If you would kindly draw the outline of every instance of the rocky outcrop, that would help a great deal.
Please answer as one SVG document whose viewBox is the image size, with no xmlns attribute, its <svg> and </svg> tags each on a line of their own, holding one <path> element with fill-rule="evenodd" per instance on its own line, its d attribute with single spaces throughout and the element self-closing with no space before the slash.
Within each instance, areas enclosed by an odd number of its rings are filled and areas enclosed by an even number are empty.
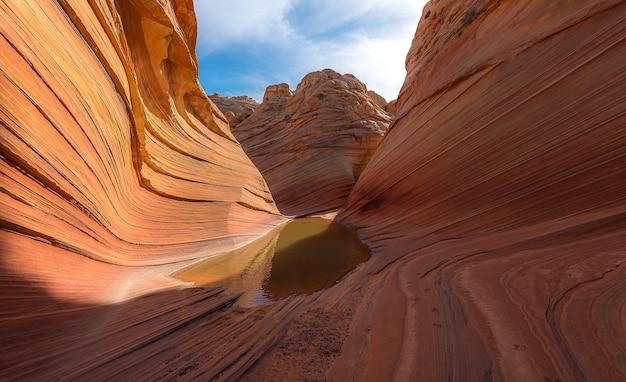
<svg viewBox="0 0 626 382">
<path fill-rule="evenodd" d="M 9 236 L 3 243 L 3 252 L 26 252 L 32 243 L 43 243 L 94 259 L 121 264 L 157 264 L 205 256 L 241 245 L 268 231 L 282 220 L 263 179 L 230 132 L 225 118 L 210 102 L 198 83 L 195 51 L 196 25 L 191 1 L 157 3 L 137 0 L 114 3 L 87 3 L 79 1 L 27 4 L 9 2 L 2 6 L 0 75 L 1 171 L 0 209 L 3 229 Z M 47 257 L 45 248 L 40 254 L 42 260 Z"/>
<path fill-rule="evenodd" d="M 385 100 L 386 99 L 374 91 L 373 90 L 369 90 L 368 89 L 367 94 L 377 106 L 383 109 L 385 108 L 385 106 L 389 103 Z"/>
<path fill-rule="evenodd" d="M 390 115 L 395 116 L 396 109 L 395 108 L 397 100 L 392 100 L 388 102 L 386 101 L 384 97 L 383 97 L 377 93 L 371 90 L 370 89 L 367 93 L 374 102 L 381 108 Z"/>
<path fill-rule="evenodd" d="M 388 113 L 394 116 L 395 116 L 396 112 L 396 106 L 397 100 L 393 100 L 389 102 L 384 106 L 384 110 Z"/>
<path fill-rule="evenodd" d="M 364 300 L 342 352 L 332 371 L 337 380 L 595 380 L 623 380 L 626 376 L 625 344 L 626 270 L 624 248 L 626 244 L 626 117 L 624 59 L 626 52 L 626 5 L 623 1 L 517 2 L 483 1 L 432 1 L 426 6 L 406 62 L 408 73 L 397 103 L 397 119 L 355 186 L 339 219 L 359 229 L 360 234 L 374 249 L 367 278 L 373 291 Z"/>
<path fill-rule="evenodd" d="M 287 215 L 304 215 L 337 209 L 342 206 L 348 194 L 382 139 L 392 117 L 387 113 L 370 97 L 364 84 L 350 74 L 342 75 L 330 69 L 307 74 L 293 93 L 287 84 L 272 85 L 267 88 L 261 105 L 254 114 L 235 128 L 234 133 L 246 152 L 262 173 L 270 188 L 280 211 Z"/>
<path fill-rule="evenodd" d="M 225 116 L 229 122 L 231 130 L 244 120 L 250 116 L 259 105 L 253 98 L 246 96 L 223 97 L 216 93 L 208 97 L 211 99 L 211 100 Z"/>
<path fill-rule="evenodd" d="M 618 0 L 552 1 L 432 0 L 425 8 L 407 62 L 408 76 L 397 102 L 397 119 L 358 180 L 338 219 L 355 227 L 373 250 L 371 258 L 329 289 L 256 307 L 233 306 L 240 296 L 218 287 L 184 288 L 167 275 L 184 263 L 166 263 L 234 246 L 280 223 L 264 183 L 230 134 L 223 116 L 211 107 L 195 81 L 193 52 L 194 23 L 191 2 L 62 2 L 0 2 L 0 80 L 1 164 L 0 297 L 0 369 L 5 380 L 433 380 L 625 381 L 626 171 L 624 44 L 626 4 Z M 266 235 L 233 261 L 247 272 L 265 266 L 256 255 L 274 244 Z M 284 85 L 269 89 L 267 106 L 292 102 L 298 95 Z M 110 263 L 167 264 L 131 267 Z M 303 86 L 324 86 L 312 77 Z M 346 86 L 361 87 L 345 75 Z"/>
<path fill-rule="evenodd" d="M 0 1 L 0 254 L 0 345 L 3 350 L 0 359 L 3 380 L 124 380 L 161 378 L 174 369 L 182 377 L 193 364 L 184 362 L 172 369 L 171 360 L 153 359 L 142 349 L 164 355 L 173 347 L 188 345 L 180 335 L 187 329 L 200 334 L 193 324 L 206 317 L 218 318 L 239 297 L 216 289 L 180 289 L 187 284 L 168 275 L 190 261 L 235 248 L 268 232 L 285 220 L 278 212 L 264 180 L 230 132 L 225 117 L 212 105 L 198 83 L 195 51 L 196 24 L 191 1 L 103 1 L 63 0 L 36 2 Z M 205 338 L 224 339 L 222 350 L 208 345 L 211 354 L 229 354 L 233 332 L 251 332 L 208 326 Z M 215 375 L 225 368 L 213 363 Z"/>
</svg>

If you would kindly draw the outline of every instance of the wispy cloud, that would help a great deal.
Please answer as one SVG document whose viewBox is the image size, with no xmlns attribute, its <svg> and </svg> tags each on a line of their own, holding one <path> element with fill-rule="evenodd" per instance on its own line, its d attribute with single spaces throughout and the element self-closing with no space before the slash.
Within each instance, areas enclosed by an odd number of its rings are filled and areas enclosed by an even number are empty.
<svg viewBox="0 0 626 382">
<path fill-rule="evenodd" d="M 294 33 L 285 19 L 285 15 L 291 6 L 293 0 L 252 1 L 248 0 L 201 0 L 194 3 L 198 24 L 198 52 L 199 56 L 205 56 L 217 50 L 233 44 L 250 44 L 254 43 L 265 44 L 279 44 L 284 43 Z"/>
<path fill-rule="evenodd" d="M 388 35 L 397 32 L 397 28 L 408 23 L 414 32 L 419 15 L 426 1 L 396 0 L 344 0 L 340 1 L 332 0 L 307 1 L 301 0 L 293 2 L 287 15 L 295 30 L 307 36 L 314 37 L 334 31 L 339 39 L 343 33 L 359 31 L 370 35 Z"/>
<path fill-rule="evenodd" d="M 208 93 L 215 91 L 225 95 L 245 94 L 261 100 L 263 87 L 280 82 L 288 82 L 293 89 L 306 73 L 328 67 L 342 73 L 351 73 L 389 100 L 396 98 L 405 76 L 404 61 L 426 0 L 388 0 L 383 3 L 378 0 L 319 0 L 315 1 L 299 0 L 275 0 L 263 3 L 250 0 L 231 0 L 227 2 L 214 0 L 203 0 L 196 3 L 199 33 L 198 42 L 198 55 L 201 61 L 201 79 Z M 264 86 L 259 85 L 266 79 Z"/>
</svg>

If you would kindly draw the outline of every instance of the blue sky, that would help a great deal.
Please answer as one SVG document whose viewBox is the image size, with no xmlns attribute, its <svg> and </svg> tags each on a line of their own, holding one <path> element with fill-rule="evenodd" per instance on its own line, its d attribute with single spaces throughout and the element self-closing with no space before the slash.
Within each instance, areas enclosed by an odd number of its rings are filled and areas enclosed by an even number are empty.
<svg viewBox="0 0 626 382">
<path fill-rule="evenodd" d="M 388 101 L 396 98 L 405 76 L 404 62 L 424 6 L 427 0 L 291 0 L 194 0 L 198 24 L 197 52 L 200 68 L 200 80 L 207 94 L 219 93 L 223 96 L 248 95 L 260 101 L 266 86 L 286 82 L 293 90 L 304 75 L 312 71 L 330 68 L 342 73 L 352 73 L 371 89 L 384 96 Z"/>
</svg>

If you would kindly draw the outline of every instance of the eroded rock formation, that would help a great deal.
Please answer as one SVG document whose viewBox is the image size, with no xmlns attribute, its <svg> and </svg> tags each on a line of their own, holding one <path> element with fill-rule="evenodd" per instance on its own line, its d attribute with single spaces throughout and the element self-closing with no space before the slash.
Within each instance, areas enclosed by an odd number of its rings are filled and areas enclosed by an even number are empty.
<svg viewBox="0 0 626 382">
<path fill-rule="evenodd" d="M 397 102 L 397 119 L 357 182 L 339 219 L 355 227 L 373 249 L 372 257 L 335 286 L 309 296 L 293 296 L 269 305 L 247 308 L 233 305 L 239 298 L 218 287 L 179 289 L 180 283 L 166 276 L 181 264 L 129 267 L 92 260 L 141 264 L 163 263 L 196 256 L 200 250 L 217 251 L 258 235 L 281 221 L 263 182 L 228 131 L 225 118 L 210 106 L 195 80 L 193 45 L 195 31 L 191 2 L 87 2 L 66 0 L 52 3 L 0 1 L 0 115 L 1 127 L 0 334 L 2 379 L 12 380 L 429 380 L 625 380 L 626 240 L 625 27 L 626 3 L 615 0 L 553 1 L 434 0 L 425 7 L 407 62 L 408 76 Z M 267 91 L 271 102 L 295 99 L 288 86 L 280 85 Z M 132 299 L 154 289 L 155 282 L 167 290 Z M 260 252 L 273 243 L 256 241 Z"/>
<path fill-rule="evenodd" d="M 244 243 L 266 232 L 281 221 L 265 182 L 229 131 L 225 118 L 208 100 L 198 83 L 195 50 L 196 24 L 191 1 L 157 3 L 137 0 L 99 3 L 64 1 L 57 3 L 2 3 L 0 59 L 0 115 L 2 146 L 0 209 L 3 223 L 3 252 L 19 252 L 41 242 L 95 259 L 122 264 L 155 264 L 206 256 Z M 46 258 L 45 249 L 39 256 Z"/>
<path fill-rule="evenodd" d="M 259 169 L 267 182 L 281 212 L 287 215 L 304 215 L 336 209 L 342 206 L 348 194 L 380 142 L 392 118 L 379 104 L 380 100 L 371 98 L 364 84 L 350 74 L 342 75 L 330 69 L 307 74 L 293 93 L 287 84 L 272 85 L 267 88 L 261 105 L 254 114 L 236 127 L 233 132 L 250 158 Z"/>
<path fill-rule="evenodd" d="M 285 220 L 278 213 L 264 180 L 231 134 L 224 116 L 211 104 L 198 83 L 195 52 L 196 24 L 191 1 L 100 1 L 65 0 L 33 2 L 0 1 L 0 306 L 0 367 L 3 380 L 125 380 L 150 379 L 167 375 L 166 364 L 147 355 L 188 344 L 180 335 L 205 316 L 216 317 L 239 296 L 223 294 L 220 289 L 180 290 L 185 283 L 168 275 L 188 261 L 232 249 L 262 235 Z M 221 338 L 231 331 L 210 326 L 205 338 Z M 189 363 L 168 369 L 183 375 Z M 158 292 L 142 299 L 132 298 Z M 188 334 L 203 332 L 198 328 Z"/>
<path fill-rule="evenodd" d="M 338 380 L 532 380 L 560 381 L 619 380 L 626 378 L 626 251 L 626 73 L 624 63 L 626 55 L 626 4 L 622 1 L 579 1 L 568 2 L 432 1 L 426 6 L 407 59 L 408 75 L 398 100 L 396 121 L 358 181 L 339 220 L 353 225 L 374 249 L 371 285 L 376 290 L 363 304 L 333 372 Z"/>
<path fill-rule="evenodd" d="M 226 117 L 232 130 L 235 127 L 250 116 L 259 105 L 253 98 L 246 96 L 223 97 L 216 93 L 208 97 L 211 99 L 211 100 Z"/>
</svg>

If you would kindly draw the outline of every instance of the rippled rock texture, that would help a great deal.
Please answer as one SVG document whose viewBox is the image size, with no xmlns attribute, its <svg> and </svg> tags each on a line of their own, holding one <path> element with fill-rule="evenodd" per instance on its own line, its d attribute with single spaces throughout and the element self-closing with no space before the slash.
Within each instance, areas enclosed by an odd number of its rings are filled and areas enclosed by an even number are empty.
<svg viewBox="0 0 626 382">
<path fill-rule="evenodd" d="M 208 97 L 211 99 L 211 100 L 226 117 L 232 130 L 235 127 L 250 116 L 259 105 L 253 98 L 246 96 L 223 97 L 216 93 Z"/>
<path fill-rule="evenodd" d="M 376 290 L 359 309 L 356 324 L 333 371 L 344 380 L 484 380 L 530 381 L 619 380 L 626 378 L 626 231 L 626 83 L 626 4 L 622 1 L 519 2 L 497 1 L 432 1 L 426 6 L 406 62 L 408 73 L 397 103 L 397 119 L 359 179 L 339 220 L 358 228 L 361 235 L 375 250 L 368 267 L 381 271 L 369 280 Z"/>
<path fill-rule="evenodd" d="M 222 342 L 224 346 L 201 344 L 213 354 L 229 354 L 233 331 L 245 335 L 244 328 L 227 330 L 219 325 L 198 326 L 207 316 L 217 320 L 239 296 L 223 294 L 221 289 L 181 290 L 185 283 L 167 276 L 188 261 L 235 248 L 267 232 L 283 221 L 263 179 L 231 134 L 225 117 L 212 105 L 198 83 L 195 52 L 196 24 L 191 1 L 0 1 L 0 307 L 0 368 L 3 380 L 134 380 L 183 375 L 193 369 L 194 362 L 177 363 L 170 349 L 193 348 L 191 336 L 202 335 Z M 212 361 L 213 374 L 223 373 L 224 364 Z"/>
<path fill-rule="evenodd" d="M 4 233 L 3 252 L 23 252 L 41 242 L 92 258 L 119 264 L 156 264 L 193 258 L 233 248 L 270 230 L 281 220 L 264 180 L 231 134 L 224 116 L 211 104 L 198 83 L 195 52 L 196 24 L 191 1 L 157 3 L 138 0 L 114 2 L 61 1 L 57 2 L 0 2 L 1 17 L 0 62 L 1 183 L 0 208 Z M 39 255 L 46 258 L 46 248 Z"/>
<path fill-rule="evenodd" d="M 267 87 L 262 104 L 250 117 L 234 128 L 233 132 L 250 158 L 259 169 L 267 182 L 281 213 L 299 216 L 339 209 L 343 205 L 350 191 L 379 144 L 392 119 L 392 115 L 384 111 L 378 98 L 372 99 L 363 83 L 350 74 L 342 75 L 330 69 L 307 74 L 293 93 L 286 83 Z"/>
<path fill-rule="evenodd" d="M 0 2 L 0 96 L 1 148 L 0 369 L 5 380 L 267 380 L 466 381 L 470 380 L 543 381 L 626 381 L 626 167 L 625 2 L 613 0 L 535 1 L 432 1 L 425 7 L 407 62 L 408 75 L 396 105 L 397 119 L 355 185 L 338 220 L 355 227 L 373 250 L 372 257 L 333 287 L 307 296 L 295 296 L 254 308 L 235 305 L 239 297 L 216 287 L 185 289 L 167 275 L 184 264 L 167 263 L 234 246 L 274 227 L 280 220 L 264 182 L 230 134 L 224 116 L 212 108 L 195 81 L 193 43 L 195 30 L 191 2 L 141 2 Z M 267 89 L 270 103 L 288 102 L 296 97 L 286 84 Z M 255 243 L 261 252 L 273 243 L 265 236 Z M 111 263 L 160 265 L 131 267 Z"/>
</svg>

